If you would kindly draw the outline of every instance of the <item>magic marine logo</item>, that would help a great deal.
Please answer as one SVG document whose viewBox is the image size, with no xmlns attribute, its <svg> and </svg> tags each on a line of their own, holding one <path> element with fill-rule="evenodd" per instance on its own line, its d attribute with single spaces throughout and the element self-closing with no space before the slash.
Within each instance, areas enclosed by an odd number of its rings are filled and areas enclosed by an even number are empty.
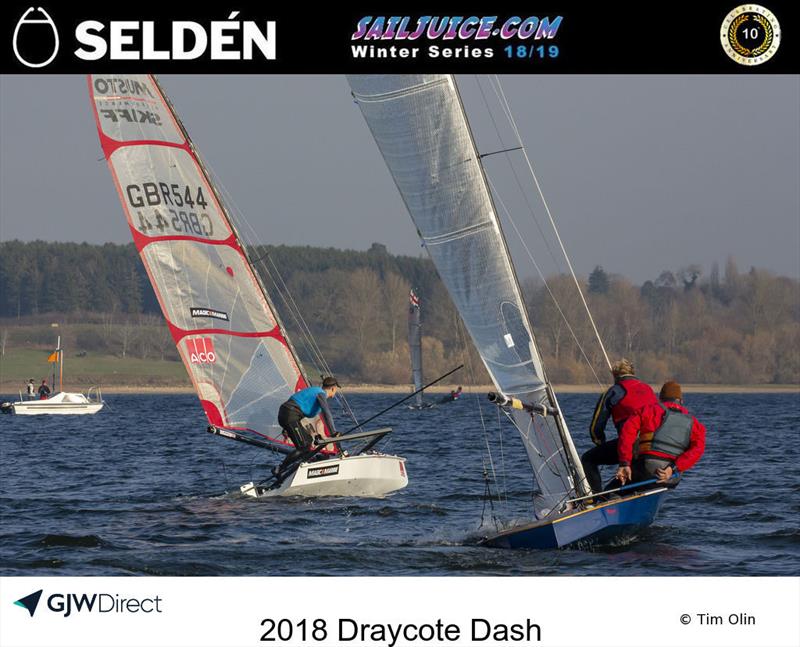
<svg viewBox="0 0 800 647">
<path fill-rule="evenodd" d="M 52 593 L 46 599 L 46 608 L 51 612 L 59 614 L 66 618 L 78 613 L 98 613 L 102 614 L 115 613 L 142 613 L 146 614 L 163 612 L 162 605 L 163 599 L 159 596 L 139 598 L 125 598 L 118 594 L 106 593 Z M 28 611 L 32 618 L 36 612 L 44 590 L 40 589 L 12 603 L 24 608 Z"/>
</svg>

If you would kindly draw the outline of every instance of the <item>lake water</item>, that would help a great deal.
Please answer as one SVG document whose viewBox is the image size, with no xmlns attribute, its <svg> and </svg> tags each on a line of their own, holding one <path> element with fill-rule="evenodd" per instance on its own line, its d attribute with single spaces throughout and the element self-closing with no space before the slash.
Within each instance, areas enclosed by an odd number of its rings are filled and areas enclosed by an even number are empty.
<svg viewBox="0 0 800 647">
<path fill-rule="evenodd" d="M 456 403 L 421 412 L 398 407 L 375 423 L 396 429 L 384 449 L 408 458 L 409 487 L 384 499 L 255 500 L 238 495 L 239 484 L 263 477 L 275 460 L 261 450 L 209 435 L 196 397 L 188 395 L 108 395 L 108 408 L 95 416 L 0 416 L 0 573 L 7 575 L 766 575 L 800 575 L 800 486 L 798 482 L 800 398 L 797 394 L 689 394 L 687 404 L 709 430 L 705 456 L 664 503 L 655 524 L 626 545 L 586 551 L 505 551 L 472 545 L 483 514 L 487 523 L 493 510 L 484 504 L 484 431 L 478 414 L 479 396 L 466 395 Z M 494 503 L 494 511 L 500 518 L 523 518 L 530 512 L 530 473 L 523 449 L 512 428 L 498 429 L 497 413 L 481 400 L 500 486 L 510 503 Z M 587 425 L 595 399 L 594 395 L 564 394 L 560 399 L 580 452 L 589 447 Z M 398 395 L 355 394 L 349 400 L 362 419 L 395 401 Z"/>
</svg>

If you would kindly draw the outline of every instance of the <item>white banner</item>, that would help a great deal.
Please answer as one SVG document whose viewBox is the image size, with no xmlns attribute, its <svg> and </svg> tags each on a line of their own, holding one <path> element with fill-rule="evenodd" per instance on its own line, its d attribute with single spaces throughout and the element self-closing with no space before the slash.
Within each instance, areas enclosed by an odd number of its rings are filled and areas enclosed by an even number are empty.
<svg viewBox="0 0 800 647">
<path fill-rule="evenodd" d="M 115 646 L 168 645 L 199 647 L 278 645 L 326 647 L 372 645 L 383 647 L 483 645 L 615 646 L 780 646 L 795 647 L 800 644 L 800 578 L 570 577 L 546 578 L 510 577 L 321 578 L 307 577 L 220 578 L 0 577 L 0 644 L 4 647 L 29 646 Z"/>
</svg>

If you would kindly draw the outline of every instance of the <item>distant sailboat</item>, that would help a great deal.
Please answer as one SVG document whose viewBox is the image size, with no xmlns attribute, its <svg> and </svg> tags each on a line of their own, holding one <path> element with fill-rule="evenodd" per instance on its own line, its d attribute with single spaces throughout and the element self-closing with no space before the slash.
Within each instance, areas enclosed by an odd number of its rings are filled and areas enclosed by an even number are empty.
<svg viewBox="0 0 800 647">
<path fill-rule="evenodd" d="M 486 536 L 485 545 L 514 548 L 554 548 L 607 539 L 636 531 L 652 523 L 666 489 L 662 487 L 633 492 L 612 500 L 592 495 L 556 396 L 547 378 L 491 194 L 454 78 L 449 75 L 349 75 L 350 87 L 422 239 L 494 383 L 496 392 L 489 395 L 519 432 L 535 478 L 534 520 Z"/>
<path fill-rule="evenodd" d="M 424 384 L 423 379 L 422 334 L 420 301 L 413 288 L 409 295 L 408 329 L 409 347 L 411 362 L 413 387 L 415 392 L 414 403 L 408 406 L 413 409 L 422 409 L 431 408 L 435 405 L 424 400 L 422 388 Z"/>
<path fill-rule="evenodd" d="M 24 400 L 20 392 L 20 400 L 15 402 L 7 402 L 0 404 L 0 409 L 5 413 L 13 413 L 19 415 L 90 415 L 98 413 L 104 406 L 102 395 L 98 387 L 92 387 L 88 390 L 87 394 L 63 391 L 63 380 L 64 352 L 61 346 L 61 338 L 59 335 L 56 348 L 48 357 L 48 361 L 54 369 L 51 384 L 53 390 L 55 390 L 56 380 L 56 370 L 58 374 L 58 391 L 45 398 Z"/>
<path fill-rule="evenodd" d="M 93 75 L 87 81 L 101 143 L 134 240 L 171 333 L 214 434 L 287 455 L 294 449 L 277 422 L 278 409 L 293 393 L 309 385 L 295 351 L 217 189 L 187 133 L 154 76 L 146 75 Z M 404 458 L 368 451 L 391 430 L 387 428 L 320 440 L 314 446 L 315 456 L 299 464 L 291 476 L 242 485 L 242 492 L 251 496 L 305 495 L 380 496 L 408 485 Z M 336 443 L 370 440 L 350 453 L 333 455 L 328 449 Z"/>
</svg>

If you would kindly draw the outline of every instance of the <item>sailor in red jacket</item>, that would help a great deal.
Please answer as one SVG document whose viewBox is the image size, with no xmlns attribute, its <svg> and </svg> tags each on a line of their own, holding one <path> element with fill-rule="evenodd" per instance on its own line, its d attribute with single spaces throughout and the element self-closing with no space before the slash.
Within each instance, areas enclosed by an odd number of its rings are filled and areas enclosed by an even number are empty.
<svg viewBox="0 0 800 647">
<path fill-rule="evenodd" d="M 620 483 L 656 478 L 662 483 L 691 468 L 704 453 L 706 428 L 682 406 L 682 391 L 678 382 L 670 381 L 663 385 L 659 395 L 660 403 L 646 407 L 628 418 L 619 435 L 618 450 L 619 467 L 616 476 Z"/>
<path fill-rule="evenodd" d="M 612 419 L 618 434 L 628 418 L 641 408 L 658 403 L 655 393 L 650 386 L 636 378 L 633 363 L 629 360 L 623 358 L 612 366 L 612 372 L 615 382 L 598 400 L 590 427 L 590 434 L 596 446 L 583 454 L 581 460 L 588 482 L 593 492 L 598 492 L 603 488 L 599 465 L 614 465 L 618 464 L 617 439 L 606 441 L 605 428 L 610 417 Z"/>
</svg>

